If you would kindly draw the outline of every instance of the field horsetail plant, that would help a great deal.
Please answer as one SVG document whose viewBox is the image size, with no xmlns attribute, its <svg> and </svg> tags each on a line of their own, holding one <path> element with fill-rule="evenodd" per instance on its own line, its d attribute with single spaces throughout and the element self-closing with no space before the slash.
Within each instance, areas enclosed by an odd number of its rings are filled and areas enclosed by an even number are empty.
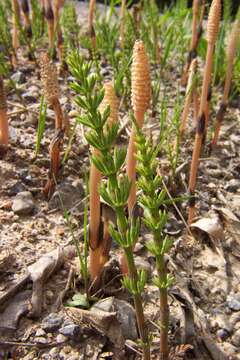
<svg viewBox="0 0 240 360">
<path fill-rule="evenodd" d="M 61 106 L 59 100 L 60 95 L 60 91 L 58 81 L 57 69 L 55 65 L 50 61 L 49 56 L 45 53 L 41 54 L 40 63 L 41 80 L 42 80 L 44 96 L 49 104 L 53 109 L 55 113 L 55 135 L 51 142 L 50 146 L 51 168 L 49 173 L 49 177 L 46 185 L 44 189 L 44 193 L 48 198 L 52 193 L 56 180 L 57 179 L 60 167 L 60 153 L 63 140 L 64 132 L 63 126 L 64 122 L 64 117 Z"/>
<path fill-rule="evenodd" d="M 137 146 L 137 172 L 139 176 L 137 183 L 139 188 L 142 192 L 139 201 L 144 211 L 144 223 L 153 235 L 153 241 L 147 243 L 146 246 L 151 253 L 155 256 L 158 276 L 154 278 L 154 284 L 159 288 L 160 298 L 160 359 L 164 360 L 168 360 L 168 330 L 169 320 L 168 297 L 168 288 L 173 284 L 173 277 L 167 273 L 167 269 L 164 256 L 170 249 L 173 242 L 163 231 L 168 219 L 168 215 L 164 206 L 166 202 L 166 191 L 160 187 L 162 187 L 162 177 L 157 172 L 158 166 L 158 162 L 157 158 L 159 150 L 158 145 L 155 149 L 149 140 L 147 140 L 140 129 L 138 129 L 136 138 Z"/>
<path fill-rule="evenodd" d="M 101 210 L 99 189 L 101 178 L 101 174 L 92 161 L 90 171 L 90 184 L 89 188 L 90 194 L 90 221 L 89 225 L 90 233 L 89 239 L 90 249 L 89 270 L 92 280 L 99 278 L 103 267 L 109 258 L 109 251 L 111 246 L 108 225 L 108 221 L 101 221 Z M 110 126 L 118 122 L 118 112 L 119 102 L 114 90 L 112 83 L 109 82 L 104 85 L 104 97 L 99 107 L 100 112 L 103 116 L 105 110 L 110 106 L 110 113 L 106 125 Z M 93 156 L 98 156 L 99 150 L 95 148 L 92 152 Z"/>
<path fill-rule="evenodd" d="M 237 50 L 237 47 L 239 43 L 240 33 L 240 20 L 236 19 L 229 37 L 228 42 L 226 54 L 227 56 L 227 63 L 226 76 L 224 88 L 223 98 L 218 111 L 216 121 L 214 136 L 212 140 L 211 147 L 212 148 L 217 145 L 217 143 L 219 136 L 221 125 L 224 118 L 224 114 L 226 110 L 228 103 L 228 99 L 231 87 L 232 76 L 234 63 L 235 58 Z"/>
<path fill-rule="evenodd" d="M 135 265 L 133 253 L 133 247 L 138 238 L 140 225 L 138 219 L 128 217 L 125 212 L 131 188 L 131 182 L 127 175 L 121 175 L 120 172 L 125 161 L 126 155 L 125 149 L 114 146 L 118 133 L 118 122 L 110 124 L 107 123 L 111 112 L 110 106 L 106 107 L 102 114 L 99 110 L 104 97 L 104 88 L 98 89 L 96 82 L 97 77 L 94 75 L 90 75 L 91 64 L 86 64 L 76 51 L 69 57 L 69 64 L 72 74 L 76 80 L 72 85 L 73 90 L 77 93 L 76 103 L 87 112 L 78 118 L 81 123 L 91 129 L 85 136 L 89 144 L 99 151 L 91 156 L 91 160 L 100 173 L 107 178 L 107 182 L 101 182 L 100 189 L 100 196 L 115 212 L 117 220 L 117 229 L 111 224 L 109 227 L 109 232 L 112 237 L 124 251 L 127 260 L 128 274 L 130 275 L 124 277 L 123 284 L 133 296 L 135 305 L 137 322 L 143 351 L 143 360 L 150 360 L 150 350 L 148 333 L 144 317 L 141 293 L 144 289 L 146 278 L 145 271 L 138 272 Z M 91 229 L 89 236 L 91 239 Z"/>
<path fill-rule="evenodd" d="M 4 84 L 2 76 L 0 76 L 0 158 L 6 153 L 8 144 L 8 124 L 7 109 L 6 92 L 5 94 Z"/>
<path fill-rule="evenodd" d="M 131 73 L 131 99 L 134 116 L 137 125 L 140 129 L 143 126 L 144 116 L 146 112 L 150 105 L 151 95 L 151 91 L 150 70 L 148 57 L 146 53 L 144 45 L 142 41 L 136 41 L 133 50 L 133 57 Z M 133 126 L 130 137 L 129 142 L 127 153 L 126 168 L 128 177 L 131 182 L 131 188 L 128 200 L 128 212 L 130 217 L 136 203 L 136 160 L 135 131 L 135 127 Z M 123 256 L 121 262 L 121 267 L 123 274 L 127 273 L 128 269 L 127 268 L 126 260 Z"/>
<path fill-rule="evenodd" d="M 194 146 L 190 171 L 189 190 L 190 195 L 192 196 L 189 203 L 189 210 L 188 221 L 190 225 L 194 217 L 195 211 L 195 200 L 194 195 L 196 183 L 198 167 L 199 160 L 201 151 L 202 143 L 205 134 L 206 124 L 206 117 L 205 113 L 208 99 L 209 91 L 209 87 L 211 83 L 211 78 L 213 62 L 213 57 L 215 45 L 218 33 L 219 26 L 221 14 L 221 0 L 213 0 L 211 6 L 208 19 L 207 30 L 207 40 L 208 44 L 206 62 L 204 72 L 204 76 L 201 96 L 199 113 Z"/>
</svg>

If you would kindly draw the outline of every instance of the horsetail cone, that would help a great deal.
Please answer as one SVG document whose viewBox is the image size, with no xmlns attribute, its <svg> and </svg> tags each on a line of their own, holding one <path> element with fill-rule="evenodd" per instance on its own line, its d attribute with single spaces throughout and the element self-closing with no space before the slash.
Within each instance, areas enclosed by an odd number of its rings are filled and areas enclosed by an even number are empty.
<svg viewBox="0 0 240 360">
<path fill-rule="evenodd" d="M 4 87 L 3 79 L 0 75 L 0 145 L 4 145 L 7 146 L 8 144 L 8 127 L 7 108 L 7 104 L 6 95 Z"/>
<path fill-rule="evenodd" d="M 57 77 L 58 77 L 56 65 L 52 62 L 50 61 L 49 56 L 45 53 L 40 56 L 40 70 L 41 78 L 43 86 L 44 95 L 47 100 L 51 105 L 55 98 L 59 98 L 60 93 L 58 81 Z"/>
<path fill-rule="evenodd" d="M 108 232 L 101 239 L 100 229 L 100 225 L 101 221 L 100 216 L 100 200 L 99 187 L 101 180 L 101 175 L 100 171 L 99 171 L 92 162 L 90 170 L 90 225 L 89 223 L 90 231 L 90 236 L 89 240 L 90 246 L 89 269 L 90 275 L 92 280 L 98 278 L 104 265 L 108 259 L 108 255 L 105 250 L 108 248 L 107 243 L 109 241 Z M 100 112 L 103 113 L 106 108 L 110 105 L 110 114 L 108 120 L 108 124 L 110 125 L 118 121 L 119 100 L 116 95 L 112 82 L 107 82 L 104 86 L 105 91 L 103 100 L 99 108 Z M 93 149 L 93 155 L 98 155 L 98 149 Z"/>
<path fill-rule="evenodd" d="M 110 106 L 110 114 L 108 120 L 108 124 L 110 124 L 114 123 L 118 121 L 119 104 L 119 100 L 117 96 L 116 95 L 112 82 L 108 82 L 104 84 L 104 89 L 105 91 L 103 100 L 101 104 L 100 105 L 100 109 L 99 109 L 101 113 L 108 107 L 106 106 Z"/>
<path fill-rule="evenodd" d="M 63 115 L 60 104 L 59 99 L 60 95 L 60 91 L 59 87 L 57 70 L 56 65 L 50 60 L 48 55 L 45 53 L 40 55 L 40 70 L 41 78 L 43 86 L 43 92 L 45 97 L 47 101 L 53 108 L 55 113 L 56 119 L 56 129 L 61 129 L 63 122 Z"/>
<path fill-rule="evenodd" d="M 207 29 L 207 39 L 208 43 L 216 44 L 215 43 L 217 38 L 219 27 L 221 15 L 221 0 L 213 0 L 211 5 L 208 18 Z"/>
<path fill-rule="evenodd" d="M 217 38 L 219 27 L 221 15 L 221 0 L 213 0 L 210 9 L 208 18 L 207 29 L 207 36 L 208 48 L 206 61 L 204 73 L 203 85 L 201 99 L 200 110 L 201 114 L 204 112 L 206 104 L 208 93 L 209 86 L 211 81 L 211 75 L 213 63 L 213 57 L 214 49 Z"/>
<path fill-rule="evenodd" d="M 143 122 L 144 114 L 149 107 L 151 98 L 151 90 L 150 69 L 148 57 L 145 50 L 144 43 L 138 39 L 135 43 L 133 50 L 133 59 L 131 73 L 132 78 L 131 87 L 131 97 L 132 105 L 134 112 L 136 120 L 139 126 L 142 126 Z"/>
<path fill-rule="evenodd" d="M 132 107 L 134 111 L 134 115 L 137 125 L 141 128 L 143 124 L 144 120 L 144 115 L 146 111 L 149 107 L 151 98 L 151 90 L 150 69 L 148 57 L 145 50 L 144 44 L 141 40 L 137 40 L 134 45 L 133 52 L 133 57 L 131 73 L 131 97 Z M 132 185 L 128 201 L 128 208 L 130 214 L 136 202 L 136 187 L 135 183 L 136 173 L 135 146 L 135 132 L 132 128 L 128 146 L 126 164 L 127 174 L 129 178 L 132 182 Z"/>
</svg>

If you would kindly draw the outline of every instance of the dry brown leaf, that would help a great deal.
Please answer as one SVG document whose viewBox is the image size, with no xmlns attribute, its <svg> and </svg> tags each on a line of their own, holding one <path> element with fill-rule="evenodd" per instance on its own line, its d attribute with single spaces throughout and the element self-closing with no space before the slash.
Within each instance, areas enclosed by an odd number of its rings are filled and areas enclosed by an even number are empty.
<svg viewBox="0 0 240 360">
<path fill-rule="evenodd" d="M 216 248 L 216 246 L 220 244 L 224 237 L 224 233 L 222 224 L 219 217 L 216 215 L 212 217 L 206 217 L 201 219 L 197 221 L 191 225 L 191 228 L 193 232 L 198 238 L 198 239 L 202 237 L 207 235 L 210 240 L 212 245 Z"/>
</svg>

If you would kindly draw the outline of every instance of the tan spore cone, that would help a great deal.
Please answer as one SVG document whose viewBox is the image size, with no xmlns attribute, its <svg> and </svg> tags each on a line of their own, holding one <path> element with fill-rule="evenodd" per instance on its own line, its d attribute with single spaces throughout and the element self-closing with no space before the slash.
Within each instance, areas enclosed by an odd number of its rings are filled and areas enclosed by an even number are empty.
<svg viewBox="0 0 240 360">
<path fill-rule="evenodd" d="M 60 90 L 58 80 L 57 66 L 50 60 L 48 54 L 42 53 L 40 56 L 40 70 L 41 78 L 43 86 L 43 92 L 47 102 L 53 107 L 55 114 L 56 118 L 55 129 L 62 129 L 64 119 L 61 107 L 59 100 L 60 94 Z"/>
<path fill-rule="evenodd" d="M 213 0 L 211 5 L 208 18 L 207 29 L 207 39 L 208 43 L 210 43 L 215 44 L 218 34 L 219 27 L 221 15 L 221 1 L 219 0 Z"/>
<path fill-rule="evenodd" d="M 55 98 L 59 98 L 60 94 L 58 79 L 57 67 L 54 63 L 50 61 L 49 57 L 46 53 L 42 53 L 40 56 L 40 62 L 39 60 L 41 78 L 43 86 L 44 95 L 47 101 L 51 104 Z"/>
<path fill-rule="evenodd" d="M 148 57 L 145 48 L 144 43 L 140 40 L 135 42 L 133 50 L 133 57 L 131 73 L 132 80 L 131 85 L 131 95 L 132 107 L 134 111 L 135 117 L 137 121 L 139 126 L 142 126 L 144 114 L 150 106 L 151 94 L 150 67 Z"/>
<path fill-rule="evenodd" d="M 63 135 L 64 133 L 63 128 L 64 118 L 62 110 L 59 99 L 60 95 L 60 90 L 58 80 L 58 75 L 56 65 L 51 61 L 46 53 L 42 53 L 40 56 L 40 69 L 41 79 L 43 87 L 43 92 L 46 100 L 53 109 L 55 114 L 55 134 L 51 142 L 50 149 L 51 166 L 49 175 L 47 183 L 43 191 L 44 191 L 45 195 L 49 198 L 54 188 L 56 180 L 57 179 L 60 167 L 60 153 L 63 141 Z"/>
<path fill-rule="evenodd" d="M 134 45 L 133 52 L 133 58 L 131 72 L 131 100 L 135 118 L 137 125 L 141 128 L 143 125 L 145 112 L 146 112 L 150 105 L 151 95 L 151 90 L 150 67 L 148 57 L 145 48 L 144 44 L 141 40 L 137 40 Z M 128 202 L 128 208 L 130 214 L 136 202 L 136 187 L 135 183 L 136 173 L 135 145 L 135 132 L 134 127 L 131 132 L 128 148 L 127 155 L 126 166 L 128 177 L 132 181 L 132 185 Z"/>
</svg>

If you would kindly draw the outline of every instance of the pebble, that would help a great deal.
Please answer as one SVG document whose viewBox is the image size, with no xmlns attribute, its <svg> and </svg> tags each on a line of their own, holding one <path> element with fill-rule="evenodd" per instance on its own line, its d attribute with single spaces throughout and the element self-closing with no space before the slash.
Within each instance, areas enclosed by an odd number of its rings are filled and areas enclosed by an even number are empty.
<svg viewBox="0 0 240 360">
<path fill-rule="evenodd" d="M 47 317 L 43 319 L 42 325 L 42 329 L 46 331 L 47 332 L 54 332 L 58 330 L 61 326 L 63 322 L 63 316 L 59 315 L 55 313 L 52 313 L 47 316 Z"/>
<path fill-rule="evenodd" d="M 112 312 L 112 311 L 116 312 L 116 317 L 120 324 L 123 336 L 127 339 L 130 339 L 135 340 L 138 338 L 136 324 L 135 312 L 132 306 L 127 302 L 123 300 L 117 299 L 113 297 L 110 297 L 99 301 L 92 306 L 91 311 L 96 311 L 100 310 L 108 312 Z"/>
<path fill-rule="evenodd" d="M 25 191 L 25 186 L 19 181 L 18 181 L 15 183 L 9 188 L 8 193 L 9 196 L 15 196 L 19 193 Z"/>
<path fill-rule="evenodd" d="M 58 209 L 62 210 L 62 206 L 65 210 L 68 210 L 72 208 L 82 200 L 84 195 L 84 190 L 82 186 L 82 191 L 80 191 L 79 185 L 77 188 L 70 183 L 66 181 L 66 182 L 59 185 L 57 190 L 54 193 L 49 202 L 49 209 Z"/>
<path fill-rule="evenodd" d="M 59 357 L 59 349 L 56 347 L 52 348 L 49 352 L 50 357 L 51 355 L 51 359 L 58 359 Z"/>
<path fill-rule="evenodd" d="M 238 329 L 232 337 L 232 341 L 231 341 L 233 345 L 239 348 L 240 346 L 240 328 L 239 331 Z"/>
<path fill-rule="evenodd" d="M 19 192 L 16 196 L 13 201 L 12 208 L 15 214 L 22 215 L 30 215 L 33 211 L 35 206 L 31 192 L 27 191 L 22 191 L 24 192 Z"/>
<path fill-rule="evenodd" d="M 11 78 L 12 80 L 18 84 L 21 84 L 25 82 L 26 81 L 26 77 L 25 76 L 22 72 L 18 71 L 12 75 Z"/>
<path fill-rule="evenodd" d="M 238 349 L 233 345 L 231 343 L 225 342 L 223 345 L 223 350 L 229 355 L 235 355 L 238 351 Z"/>
<path fill-rule="evenodd" d="M 77 339 L 79 336 L 81 332 L 81 327 L 75 324 L 69 324 L 71 325 L 67 325 L 59 329 L 59 333 L 65 336 L 70 338 Z"/>
<path fill-rule="evenodd" d="M 230 320 L 231 325 L 234 327 L 239 323 L 240 325 L 240 312 L 236 312 L 232 314 Z"/>
<path fill-rule="evenodd" d="M 236 179 L 230 179 L 232 180 L 228 181 L 227 185 L 225 186 L 225 190 L 229 191 L 229 192 L 233 193 L 237 192 L 240 187 L 240 180 Z"/>
<path fill-rule="evenodd" d="M 68 338 L 65 336 L 61 334 L 58 334 L 56 338 L 56 342 L 58 343 L 62 343 L 66 342 Z"/>
<path fill-rule="evenodd" d="M 54 292 L 50 290 L 47 290 L 46 293 L 46 298 L 49 302 L 50 301 L 52 300 L 54 296 Z"/>
<path fill-rule="evenodd" d="M 229 295 L 227 299 L 227 304 L 230 310 L 231 309 L 233 311 L 240 311 L 240 302 L 239 298 L 236 294 L 234 295 Z"/>
<path fill-rule="evenodd" d="M 152 271 L 151 266 L 148 261 L 144 260 L 142 257 L 138 256 L 136 256 L 135 259 L 135 263 L 138 270 L 142 270 L 146 271 L 148 277 L 149 277 Z"/>
<path fill-rule="evenodd" d="M 228 338 L 230 334 L 229 333 L 226 329 L 219 329 L 216 334 L 218 338 L 222 341 L 224 341 Z"/>
<path fill-rule="evenodd" d="M 37 329 L 36 333 L 35 334 L 36 337 L 41 337 L 46 335 L 46 332 L 42 329 Z"/>
<path fill-rule="evenodd" d="M 75 110 L 71 110 L 68 114 L 68 117 L 71 118 L 76 118 L 79 114 L 79 112 Z"/>
<path fill-rule="evenodd" d="M 71 346 L 64 346 L 62 350 L 65 354 L 69 354 L 72 350 Z"/>
<path fill-rule="evenodd" d="M 41 344 L 47 344 L 48 343 L 48 339 L 47 339 L 44 337 L 35 337 L 35 342 Z"/>
</svg>

